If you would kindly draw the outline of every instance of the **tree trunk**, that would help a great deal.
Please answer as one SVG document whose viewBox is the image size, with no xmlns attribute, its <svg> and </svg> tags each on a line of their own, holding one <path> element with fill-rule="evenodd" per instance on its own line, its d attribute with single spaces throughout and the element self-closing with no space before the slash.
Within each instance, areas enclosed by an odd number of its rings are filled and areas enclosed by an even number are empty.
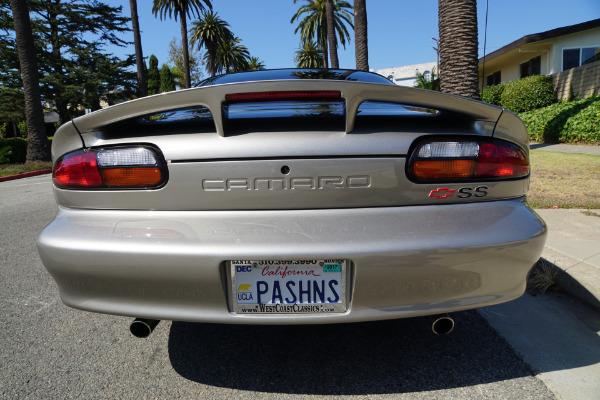
<svg viewBox="0 0 600 400">
<path fill-rule="evenodd" d="M 329 53 L 331 64 L 331 68 L 335 69 L 339 69 L 339 62 L 337 52 L 337 44 L 335 30 L 334 11 L 333 0 L 326 0 L 326 13 L 327 29 L 327 33 L 329 48 Z"/>
<path fill-rule="evenodd" d="M 187 23 L 185 11 L 181 10 L 180 13 L 180 19 L 182 40 L 182 44 L 184 60 L 184 72 L 185 82 L 186 88 L 191 88 L 191 81 L 189 59 L 188 41 L 187 30 Z"/>
<path fill-rule="evenodd" d="M 440 80 L 441 91 L 475 99 L 479 99 L 478 82 L 479 78 L 478 69 L 478 49 L 476 0 L 439 0 L 438 4 L 439 28 L 440 69 L 438 72 Z"/>
<path fill-rule="evenodd" d="M 26 162 L 48 160 L 50 155 L 49 149 L 49 145 L 46 133 L 40 90 L 36 54 L 27 4 L 25 0 L 10 0 L 13 17 L 22 78 L 23 82 L 25 103 L 25 110 L 28 134 L 28 140 Z"/>
<path fill-rule="evenodd" d="M 130 3 L 132 26 L 134 37 L 134 44 L 136 57 L 137 77 L 137 97 L 143 97 L 147 96 L 147 87 L 146 74 L 143 62 L 143 52 L 141 43 L 141 39 L 137 9 L 137 0 L 129 0 Z"/>
<path fill-rule="evenodd" d="M 216 75 L 216 56 L 217 48 L 216 44 L 212 43 L 207 43 L 206 47 L 206 51 L 209 55 L 208 60 L 208 71 L 210 76 L 213 77 Z"/>
<path fill-rule="evenodd" d="M 368 54 L 367 18 L 366 0 L 354 0 L 354 20 L 355 42 L 356 69 L 358 70 L 369 71 Z"/>
<path fill-rule="evenodd" d="M 323 56 L 322 54 L 323 60 L 323 68 L 329 68 L 328 49 L 327 41 L 324 37 L 324 39 L 321 44 L 322 50 Z"/>
</svg>

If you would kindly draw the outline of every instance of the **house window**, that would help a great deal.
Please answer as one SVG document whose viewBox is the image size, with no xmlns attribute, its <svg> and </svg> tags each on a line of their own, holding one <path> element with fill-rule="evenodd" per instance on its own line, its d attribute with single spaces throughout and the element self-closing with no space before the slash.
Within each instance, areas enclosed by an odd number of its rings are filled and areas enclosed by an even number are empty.
<svg viewBox="0 0 600 400">
<path fill-rule="evenodd" d="M 487 76 L 486 79 L 486 86 L 490 86 L 500 84 L 501 82 L 501 71 L 497 71 L 492 74 Z"/>
<path fill-rule="evenodd" d="M 583 48 L 577 48 L 563 49 L 563 71 L 573 68 L 578 67 L 582 65 L 600 60 L 600 47 L 585 47 Z"/>
<path fill-rule="evenodd" d="M 538 56 L 531 59 L 524 63 L 520 64 L 520 78 L 522 78 L 533 75 L 541 75 L 541 56 Z"/>
</svg>

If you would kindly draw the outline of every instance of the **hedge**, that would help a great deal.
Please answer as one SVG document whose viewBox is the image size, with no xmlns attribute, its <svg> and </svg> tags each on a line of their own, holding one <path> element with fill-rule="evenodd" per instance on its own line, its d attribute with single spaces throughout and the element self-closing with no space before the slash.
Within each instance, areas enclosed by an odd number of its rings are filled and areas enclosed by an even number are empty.
<svg viewBox="0 0 600 400">
<path fill-rule="evenodd" d="M 553 82 L 551 76 L 534 75 L 508 83 L 501 94 L 501 106 L 516 113 L 524 112 L 548 106 L 556 102 L 556 96 L 554 92 Z"/>
<path fill-rule="evenodd" d="M 27 139 L 20 137 L 15 137 L 11 138 L 6 138 L 0 139 L 0 164 L 21 164 L 26 162 L 27 146 Z M 47 137 L 51 144 L 53 137 Z"/>
<path fill-rule="evenodd" d="M 531 140 L 549 143 L 600 143 L 600 96 L 594 96 L 583 99 L 556 103 L 544 108 L 519 114 L 526 126 Z"/>
<path fill-rule="evenodd" d="M 500 83 L 500 84 L 488 86 L 484 88 L 481 94 L 481 100 L 488 103 L 500 106 L 501 104 L 501 96 L 506 86 L 504 83 Z"/>
<path fill-rule="evenodd" d="M 19 137 L 15 137 L 11 138 L 0 139 L 0 149 L 3 149 L 2 154 L 7 160 L 6 164 L 12 164 L 25 163 L 26 159 L 27 147 L 27 139 Z M 8 150 L 4 149 L 8 148 Z"/>
</svg>

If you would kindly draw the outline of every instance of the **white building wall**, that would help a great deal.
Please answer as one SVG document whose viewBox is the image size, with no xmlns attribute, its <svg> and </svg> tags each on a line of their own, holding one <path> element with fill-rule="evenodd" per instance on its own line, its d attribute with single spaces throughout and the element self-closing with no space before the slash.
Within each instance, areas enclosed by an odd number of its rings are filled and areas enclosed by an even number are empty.
<svg viewBox="0 0 600 400">
<path fill-rule="evenodd" d="M 552 59 L 551 68 L 549 74 L 557 73 L 562 71 L 562 49 L 586 47 L 600 47 L 600 28 L 594 28 L 586 31 L 563 36 L 553 40 L 552 53 Z"/>
<path fill-rule="evenodd" d="M 427 63 L 417 64 L 392 68 L 380 69 L 375 72 L 389 79 L 396 84 L 402 86 L 406 86 L 413 87 L 417 77 L 416 72 L 422 73 L 431 72 L 436 66 L 436 62 L 431 62 Z M 437 77 L 437 70 L 436 75 Z"/>
</svg>

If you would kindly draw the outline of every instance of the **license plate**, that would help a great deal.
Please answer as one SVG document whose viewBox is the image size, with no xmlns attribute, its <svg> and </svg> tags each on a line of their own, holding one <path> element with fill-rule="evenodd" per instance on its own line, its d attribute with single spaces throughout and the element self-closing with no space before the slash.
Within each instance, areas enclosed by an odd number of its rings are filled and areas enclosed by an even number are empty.
<svg viewBox="0 0 600 400">
<path fill-rule="evenodd" d="M 309 314 L 342 313 L 346 311 L 346 288 L 347 266 L 346 260 L 334 260 L 253 260 L 242 261 L 238 260 L 230 261 L 232 284 L 232 301 L 234 313 L 242 314 Z"/>
</svg>

